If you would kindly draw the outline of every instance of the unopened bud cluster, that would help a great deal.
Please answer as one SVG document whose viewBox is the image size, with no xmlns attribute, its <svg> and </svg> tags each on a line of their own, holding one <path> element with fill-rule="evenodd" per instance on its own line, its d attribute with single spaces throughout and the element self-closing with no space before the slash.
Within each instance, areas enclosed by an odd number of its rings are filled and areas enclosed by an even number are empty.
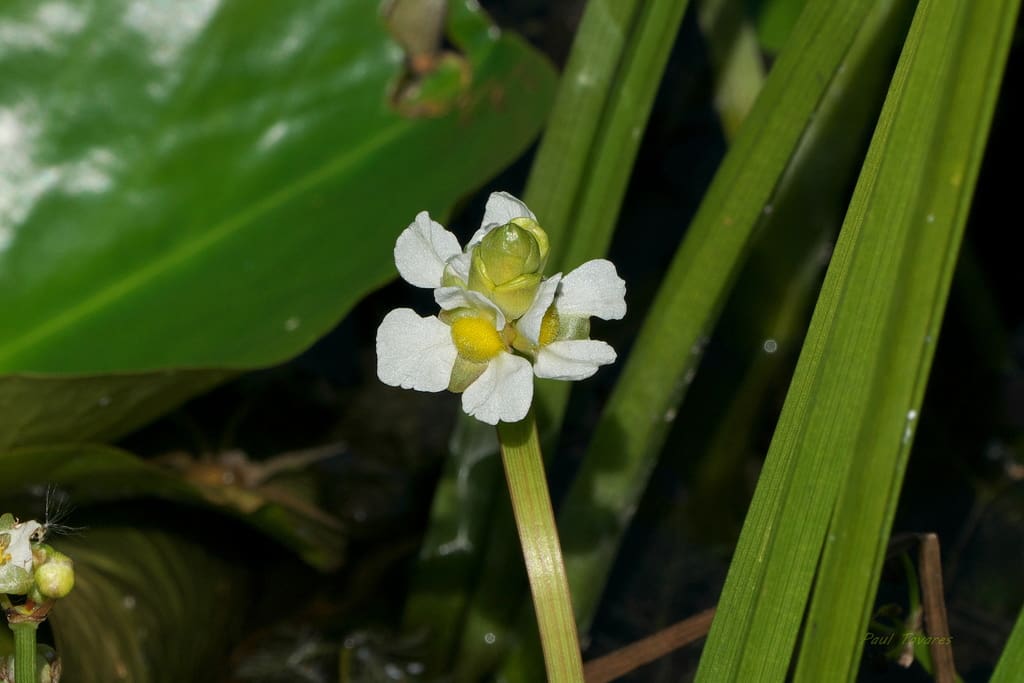
<svg viewBox="0 0 1024 683">
<path fill-rule="evenodd" d="M 526 312 L 534 300 L 541 282 L 549 251 L 548 238 L 543 229 L 532 219 L 523 217 L 514 219 L 510 222 L 487 233 L 472 253 L 468 287 L 485 295 L 498 306 L 508 320 L 516 320 Z"/>
</svg>

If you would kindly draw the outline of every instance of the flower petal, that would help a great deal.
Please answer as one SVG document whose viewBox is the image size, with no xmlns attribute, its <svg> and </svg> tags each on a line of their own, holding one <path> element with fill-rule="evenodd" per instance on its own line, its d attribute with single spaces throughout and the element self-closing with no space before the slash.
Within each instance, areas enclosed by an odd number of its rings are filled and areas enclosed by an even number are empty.
<svg viewBox="0 0 1024 683">
<path fill-rule="evenodd" d="M 435 302 L 444 310 L 452 310 L 460 308 L 470 308 L 492 312 L 495 317 L 495 326 L 498 331 L 504 329 L 507 320 L 499 308 L 486 296 L 478 292 L 458 287 L 442 287 L 434 290 Z"/>
<path fill-rule="evenodd" d="M 587 340 L 567 340 L 554 342 L 540 349 L 533 367 L 534 372 L 538 377 L 562 380 L 580 380 L 592 376 L 600 366 L 612 363 L 616 360 L 616 353 L 612 347 L 603 341 Z"/>
<path fill-rule="evenodd" d="M 481 227 L 473 236 L 467 245 L 467 250 L 479 243 L 490 230 L 508 223 L 514 218 L 529 218 L 536 221 L 535 216 L 523 202 L 510 194 L 503 192 L 494 192 L 490 196 L 486 205 Z"/>
<path fill-rule="evenodd" d="M 446 262 L 462 252 L 456 236 L 448 231 L 441 225 L 431 219 L 425 210 L 418 214 L 413 222 L 399 236 L 394 247 L 394 258 L 400 274 L 409 283 L 418 287 L 431 288 L 440 286 Z"/>
<path fill-rule="evenodd" d="M 562 274 L 558 273 L 546 279 L 540 284 L 533 302 L 530 307 L 520 318 L 516 324 L 516 329 L 520 332 L 534 345 L 539 344 L 541 325 L 545 314 L 554 300 Z"/>
<path fill-rule="evenodd" d="M 442 391 L 448 387 L 457 353 L 449 327 L 435 317 L 419 317 L 412 309 L 401 308 L 390 311 L 378 328 L 376 340 L 378 378 L 387 385 L 430 392 Z"/>
<path fill-rule="evenodd" d="M 533 391 L 533 379 L 530 363 L 524 358 L 507 353 L 502 353 L 491 360 L 485 372 L 465 390 L 462 396 L 462 404 L 465 412 L 481 421 L 495 426 L 499 421 L 514 422 L 524 419 L 532 403 Z"/>
<path fill-rule="evenodd" d="M 34 562 L 31 545 L 32 535 L 43 527 L 34 519 L 14 524 L 14 527 L 4 532 L 9 534 L 8 545 L 3 552 L 9 556 L 8 562 L 29 572 L 32 571 Z"/>
<path fill-rule="evenodd" d="M 556 308 L 560 314 L 566 315 L 595 316 L 606 320 L 621 319 L 626 314 L 625 291 L 625 282 L 618 276 L 614 264 L 603 259 L 589 261 L 567 274 L 563 279 L 555 302 Z"/>
<path fill-rule="evenodd" d="M 467 253 L 460 253 L 450 259 L 447 263 L 447 269 L 459 279 L 464 286 L 468 283 L 471 264 L 471 255 Z"/>
</svg>

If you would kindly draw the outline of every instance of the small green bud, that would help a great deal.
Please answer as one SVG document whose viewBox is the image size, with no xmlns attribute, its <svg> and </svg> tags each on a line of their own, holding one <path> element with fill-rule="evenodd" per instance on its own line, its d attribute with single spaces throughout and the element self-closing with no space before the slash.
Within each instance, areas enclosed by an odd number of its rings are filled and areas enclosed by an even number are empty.
<svg viewBox="0 0 1024 683">
<path fill-rule="evenodd" d="M 479 258 L 485 267 L 488 276 L 495 285 L 499 285 L 525 274 L 538 273 L 542 268 L 547 255 L 546 234 L 543 238 L 544 250 L 536 237 L 538 233 L 513 222 L 492 230 L 484 236 L 473 255 Z M 530 220 L 531 225 L 536 226 L 534 222 Z"/>
<path fill-rule="evenodd" d="M 35 584 L 38 591 L 44 598 L 57 599 L 66 596 L 74 586 L 74 566 L 71 558 L 44 544 L 39 544 L 34 574 Z"/>
</svg>

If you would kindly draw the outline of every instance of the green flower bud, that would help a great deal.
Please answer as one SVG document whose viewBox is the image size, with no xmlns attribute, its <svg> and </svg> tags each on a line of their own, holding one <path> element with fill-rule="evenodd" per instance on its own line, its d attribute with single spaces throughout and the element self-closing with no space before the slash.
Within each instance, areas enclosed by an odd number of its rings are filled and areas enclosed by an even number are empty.
<svg viewBox="0 0 1024 683">
<path fill-rule="evenodd" d="M 512 222 L 490 231 L 473 250 L 469 279 L 469 288 L 485 294 L 494 301 L 509 319 L 514 320 L 522 315 L 533 301 L 549 251 L 547 235 L 534 220 L 526 218 L 516 218 Z"/>
<path fill-rule="evenodd" d="M 45 599 L 57 599 L 66 596 L 74 586 L 74 566 L 71 558 L 41 543 L 35 567 L 34 576 L 36 589 Z"/>
</svg>

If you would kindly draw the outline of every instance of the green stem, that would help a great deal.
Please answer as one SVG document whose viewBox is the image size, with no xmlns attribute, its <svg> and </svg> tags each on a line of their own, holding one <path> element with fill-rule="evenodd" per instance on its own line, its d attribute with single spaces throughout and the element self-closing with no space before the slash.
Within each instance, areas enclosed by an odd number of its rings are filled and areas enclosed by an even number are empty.
<svg viewBox="0 0 1024 683">
<path fill-rule="evenodd" d="M 522 547 L 540 634 L 549 683 L 583 682 L 582 661 L 570 595 L 541 454 L 534 415 L 532 409 L 524 420 L 516 423 L 499 423 L 498 433 L 509 492 Z"/>
<path fill-rule="evenodd" d="M 9 625 L 14 634 L 15 654 L 15 683 L 35 683 L 36 677 L 36 633 L 39 623 L 28 621 Z"/>
</svg>

